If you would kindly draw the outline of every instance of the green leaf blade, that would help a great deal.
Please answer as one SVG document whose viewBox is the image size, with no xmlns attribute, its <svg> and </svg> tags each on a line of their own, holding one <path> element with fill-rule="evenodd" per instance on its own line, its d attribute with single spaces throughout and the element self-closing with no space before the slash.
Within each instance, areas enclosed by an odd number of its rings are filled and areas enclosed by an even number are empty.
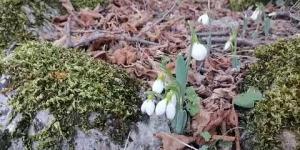
<svg viewBox="0 0 300 150">
<path fill-rule="evenodd" d="M 181 91 L 180 94 L 182 97 L 185 92 L 186 85 L 187 81 L 187 68 L 186 63 L 182 55 L 180 55 L 177 57 L 176 64 L 176 80 L 180 86 Z"/>
</svg>

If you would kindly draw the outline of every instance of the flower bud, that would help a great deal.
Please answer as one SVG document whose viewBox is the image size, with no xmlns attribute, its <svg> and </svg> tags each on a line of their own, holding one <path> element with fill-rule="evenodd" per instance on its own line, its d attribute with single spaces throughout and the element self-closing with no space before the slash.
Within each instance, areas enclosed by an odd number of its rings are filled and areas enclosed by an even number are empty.
<svg viewBox="0 0 300 150">
<path fill-rule="evenodd" d="M 156 115 L 163 115 L 165 113 L 167 104 L 167 100 L 165 99 L 161 100 L 157 105 L 155 111 Z"/>
<path fill-rule="evenodd" d="M 200 24 L 201 23 L 204 25 L 208 25 L 209 23 L 209 17 L 207 13 L 206 13 L 202 15 L 198 18 L 199 19 L 197 20 Z"/>
<path fill-rule="evenodd" d="M 251 19 L 255 21 L 258 20 L 262 13 L 262 12 L 257 8 L 250 17 Z"/>
<path fill-rule="evenodd" d="M 145 108 L 147 114 L 150 116 L 154 113 L 155 107 L 155 105 L 153 101 L 151 100 L 146 100 L 148 101 L 146 106 L 146 110 Z"/>
<path fill-rule="evenodd" d="M 167 107 L 166 108 L 166 114 L 167 118 L 171 120 L 175 117 L 176 111 L 176 106 L 172 103 L 168 103 Z"/>
<path fill-rule="evenodd" d="M 223 50 L 228 50 L 232 45 L 231 41 L 230 40 L 226 42 L 224 46 Z"/>
<path fill-rule="evenodd" d="M 192 51 L 191 56 L 196 60 L 201 61 L 205 59 L 207 55 L 208 52 L 206 48 L 203 44 L 199 43 L 194 43 L 192 46 Z"/>
</svg>

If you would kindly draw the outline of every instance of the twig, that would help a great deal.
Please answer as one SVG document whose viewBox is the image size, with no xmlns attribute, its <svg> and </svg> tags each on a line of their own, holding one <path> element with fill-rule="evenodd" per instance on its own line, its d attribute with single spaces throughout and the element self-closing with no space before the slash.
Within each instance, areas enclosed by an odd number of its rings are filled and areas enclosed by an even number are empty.
<svg viewBox="0 0 300 150">
<path fill-rule="evenodd" d="M 118 40 L 122 40 L 132 42 L 137 42 L 150 45 L 158 45 L 158 43 L 153 42 L 142 39 L 135 37 L 129 37 L 124 35 L 118 34 L 104 33 L 98 32 L 94 32 L 96 33 L 92 33 L 89 37 L 85 38 L 81 38 L 81 40 L 72 46 L 70 47 L 77 47 L 87 45 L 91 42 L 101 38 L 104 39 Z"/>
<path fill-rule="evenodd" d="M 177 4 L 179 0 L 178 0 L 174 1 L 174 2 L 171 8 L 167 10 L 161 18 L 160 18 L 155 22 L 149 26 L 147 26 L 149 27 L 143 30 L 141 30 L 141 32 L 135 37 L 139 37 L 148 31 L 153 27 L 163 21 L 167 15 L 173 11 Z"/>
<path fill-rule="evenodd" d="M 127 148 L 127 144 L 128 146 L 129 139 L 131 132 L 131 130 L 128 134 L 128 136 L 126 140 L 125 145 L 123 150 L 126 150 Z"/>
<path fill-rule="evenodd" d="M 171 138 L 184 145 L 194 150 L 199 150 L 194 147 L 189 145 L 190 144 L 185 143 L 182 141 L 176 138 L 165 133 L 164 134 Z"/>
<path fill-rule="evenodd" d="M 230 142 L 235 141 L 236 138 L 232 136 L 220 135 L 213 135 L 212 138 L 214 140 L 221 140 Z"/>
<path fill-rule="evenodd" d="M 216 32 L 211 32 L 211 36 L 229 36 L 230 32 L 228 31 L 220 31 Z M 209 32 L 200 32 L 195 34 L 199 35 L 198 36 L 202 37 L 209 36 Z"/>
<path fill-rule="evenodd" d="M 240 47 L 241 45 L 254 47 L 262 43 L 256 41 L 244 38 L 237 38 L 237 42 Z M 222 44 L 227 42 L 228 38 L 229 37 L 213 37 L 211 38 L 212 44 L 221 43 L 222 43 Z M 202 40 L 204 41 L 208 39 L 207 37 L 203 37 Z"/>
</svg>

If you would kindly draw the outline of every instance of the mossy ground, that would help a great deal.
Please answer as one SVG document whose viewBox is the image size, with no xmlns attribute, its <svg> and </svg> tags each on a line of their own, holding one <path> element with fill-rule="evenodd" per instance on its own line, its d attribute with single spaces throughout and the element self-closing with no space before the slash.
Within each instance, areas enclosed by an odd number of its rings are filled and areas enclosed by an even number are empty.
<svg viewBox="0 0 300 150">
<path fill-rule="evenodd" d="M 84 53 L 74 49 L 67 49 L 55 47 L 48 43 L 30 42 L 19 47 L 15 50 L 14 54 L 4 60 L 4 65 L 5 73 L 11 75 L 12 81 L 10 89 L 17 89 L 17 95 L 11 100 L 11 104 L 15 111 L 23 114 L 24 118 L 14 136 L 22 136 L 28 147 L 34 141 L 43 141 L 44 146 L 54 145 L 50 143 L 60 143 L 63 139 L 67 139 L 74 135 L 75 127 L 80 127 L 84 129 L 97 128 L 104 131 L 116 141 L 123 141 L 129 130 L 129 124 L 137 120 L 140 113 L 139 108 L 141 101 L 138 96 L 139 88 L 139 83 L 130 77 L 123 71 L 115 68 L 101 61 L 95 61 Z M 28 128 L 34 117 L 37 111 L 49 108 L 55 117 L 56 121 L 47 131 L 33 137 L 27 136 Z M 94 125 L 89 125 L 88 118 L 91 112 L 96 112 L 100 114 L 97 118 Z"/>
<path fill-rule="evenodd" d="M 230 2 L 230 6 L 232 10 L 234 10 L 239 11 L 244 10 L 251 6 L 255 6 L 255 4 L 259 3 L 266 4 L 270 2 L 274 3 L 275 4 L 276 4 L 276 0 L 229 0 Z M 285 5 L 292 5 L 296 3 L 298 1 L 296 0 L 284 0 Z"/>
<path fill-rule="evenodd" d="M 71 1 L 74 6 L 74 7 L 79 8 L 83 8 L 87 7 L 92 9 L 96 7 L 98 4 L 102 5 L 106 4 L 109 0 L 71 0 Z"/>
<path fill-rule="evenodd" d="M 256 86 L 265 92 L 265 100 L 257 104 L 249 121 L 251 122 L 249 126 L 256 135 L 258 143 L 257 149 L 280 149 L 280 142 L 277 136 L 284 128 L 300 134 L 300 62 L 300 38 L 287 41 L 282 40 L 274 44 L 260 47 L 256 49 L 256 57 L 260 60 L 252 66 L 246 80 L 246 85 Z"/>
</svg>

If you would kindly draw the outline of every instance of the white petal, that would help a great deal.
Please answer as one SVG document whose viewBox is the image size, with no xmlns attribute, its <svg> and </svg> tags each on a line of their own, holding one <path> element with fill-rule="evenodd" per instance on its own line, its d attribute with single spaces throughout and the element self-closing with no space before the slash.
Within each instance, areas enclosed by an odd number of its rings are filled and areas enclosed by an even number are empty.
<svg viewBox="0 0 300 150">
<path fill-rule="evenodd" d="M 261 13 L 260 10 L 256 9 L 253 13 L 250 18 L 255 21 L 257 20 Z"/>
<path fill-rule="evenodd" d="M 149 100 L 145 100 L 141 106 L 141 110 L 143 114 L 144 113 L 146 112 L 146 106 L 148 102 L 147 101 Z"/>
<path fill-rule="evenodd" d="M 227 41 L 224 46 L 224 50 L 228 50 L 231 46 L 231 44 L 232 46 L 231 41 Z"/>
<path fill-rule="evenodd" d="M 197 20 L 200 24 L 201 23 L 204 25 L 208 25 L 209 23 L 209 17 L 207 13 L 206 13 L 202 15 L 198 18 L 199 19 Z"/>
<path fill-rule="evenodd" d="M 166 114 L 167 118 L 171 120 L 175 117 L 176 111 L 176 106 L 174 104 L 170 103 L 169 103 L 166 108 Z"/>
<path fill-rule="evenodd" d="M 150 116 L 154 113 L 155 107 L 155 105 L 153 101 L 151 100 L 150 102 L 149 100 L 146 106 L 146 113 Z"/>
<path fill-rule="evenodd" d="M 164 84 L 162 80 L 158 79 L 156 80 L 155 80 L 152 86 L 152 91 L 153 91 L 160 94 L 160 92 L 161 94 L 164 88 Z"/>
<path fill-rule="evenodd" d="M 163 115 L 165 113 L 166 109 L 167 100 L 165 99 L 161 100 L 157 105 L 155 111 L 156 115 Z"/>
<path fill-rule="evenodd" d="M 171 99 L 171 103 L 176 106 L 177 101 L 176 94 L 173 94 Z"/>
<path fill-rule="evenodd" d="M 192 48 L 192 52 L 191 56 L 195 59 L 199 61 L 201 61 L 205 59 L 207 55 L 207 51 L 206 47 L 202 44 L 198 43 L 194 43 Z"/>
</svg>

